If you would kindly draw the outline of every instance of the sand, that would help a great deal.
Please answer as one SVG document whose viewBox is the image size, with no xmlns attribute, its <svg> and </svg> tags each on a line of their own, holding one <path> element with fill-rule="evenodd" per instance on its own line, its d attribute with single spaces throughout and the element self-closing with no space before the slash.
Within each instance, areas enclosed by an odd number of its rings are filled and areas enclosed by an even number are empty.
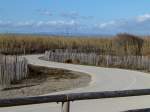
<svg viewBox="0 0 150 112">
<path fill-rule="evenodd" d="M 29 65 L 29 71 L 28 75 L 29 75 L 26 79 L 16 82 L 12 84 L 11 88 L 3 90 L 0 91 L 0 98 L 10 98 L 21 97 L 34 96 L 46 94 L 60 91 L 69 90 L 80 87 L 84 87 L 88 85 L 91 79 L 90 75 L 84 73 L 71 71 L 70 70 L 58 69 L 50 68 L 46 67 L 34 66 Z"/>
</svg>

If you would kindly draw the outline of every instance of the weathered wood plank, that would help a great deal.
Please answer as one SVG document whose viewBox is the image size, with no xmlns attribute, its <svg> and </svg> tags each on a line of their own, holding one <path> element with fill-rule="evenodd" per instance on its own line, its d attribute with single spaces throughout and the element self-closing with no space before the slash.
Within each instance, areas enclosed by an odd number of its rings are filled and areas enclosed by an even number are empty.
<svg viewBox="0 0 150 112">
<path fill-rule="evenodd" d="M 25 58 L 16 56 L 10 56 L 0 55 L 0 81 L 1 89 L 4 88 L 10 88 L 11 86 L 11 82 L 15 81 L 20 80 L 26 77 L 27 75 L 28 68 L 27 67 L 27 60 L 26 62 Z"/>
<path fill-rule="evenodd" d="M 57 95 L 40 96 L 32 97 L 15 98 L 11 99 L 0 99 L 0 107 L 19 106 L 21 105 L 38 104 L 42 103 L 59 102 L 64 102 L 75 101 L 82 100 L 99 99 L 109 98 L 126 97 L 139 96 L 146 95 L 150 95 L 150 89 L 141 89 L 139 90 L 130 90 L 116 91 L 112 91 L 96 92 L 80 93 L 63 94 Z"/>
<path fill-rule="evenodd" d="M 147 108 L 143 109 L 138 109 L 125 111 L 123 112 L 150 112 L 150 108 Z"/>
</svg>

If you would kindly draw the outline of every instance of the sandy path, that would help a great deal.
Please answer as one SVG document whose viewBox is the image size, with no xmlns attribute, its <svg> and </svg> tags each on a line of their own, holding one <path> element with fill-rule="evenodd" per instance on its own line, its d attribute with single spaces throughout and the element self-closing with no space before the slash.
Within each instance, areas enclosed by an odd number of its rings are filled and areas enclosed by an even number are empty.
<svg viewBox="0 0 150 112">
<path fill-rule="evenodd" d="M 90 66 L 77 65 L 67 64 L 61 63 L 51 62 L 40 60 L 37 58 L 41 55 L 28 55 L 30 56 L 26 56 L 30 64 L 38 65 L 42 66 L 58 68 L 62 68 L 75 71 L 87 73 L 91 75 L 92 77 L 92 81 L 88 87 L 75 89 L 67 91 L 57 92 L 59 93 L 52 93 L 54 94 L 75 92 L 79 92 L 104 91 L 116 90 L 135 89 L 139 89 L 150 88 L 150 76 L 149 74 L 133 71 L 117 69 L 106 68 Z M 150 96 L 142 96 L 138 97 L 133 97 L 109 99 L 94 100 L 84 101 L 80 101 L 71 103 L 71 112 L 115 112 L 122 111 L 130 109 L 145 108 L 150 107 Z M 49 103 L 51 104 L 43 104 L 26 106 L 3 108 L 0 109 L 0 112 L 51 112 L 60 112 L 60 105 L 53 103 Z"/>
</svg>

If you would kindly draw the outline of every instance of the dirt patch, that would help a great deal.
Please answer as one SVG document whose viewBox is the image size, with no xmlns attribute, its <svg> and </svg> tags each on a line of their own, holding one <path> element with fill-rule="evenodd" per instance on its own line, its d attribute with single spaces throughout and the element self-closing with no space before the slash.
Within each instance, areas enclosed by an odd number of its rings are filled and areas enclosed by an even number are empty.
<svg viewBox="0 0 150 112">
<path fill-rule="evenodd" d="M 49 68 L 37 66 L 33 66 L 29 65 L 29 77 L 26 79 L 16 82 L 12 84 L 11 88 L 3 90 L 0 90 L 0 98 L 11 98 L 18 97 L 33 96 L 45 94 L 59 91 L 72 89 L 74 88 L 83 87 L 88 85 L 91 79 L 91 76 L 87 74 L 83 73 L 77 72 L 61 69 Z"/>
</svg>

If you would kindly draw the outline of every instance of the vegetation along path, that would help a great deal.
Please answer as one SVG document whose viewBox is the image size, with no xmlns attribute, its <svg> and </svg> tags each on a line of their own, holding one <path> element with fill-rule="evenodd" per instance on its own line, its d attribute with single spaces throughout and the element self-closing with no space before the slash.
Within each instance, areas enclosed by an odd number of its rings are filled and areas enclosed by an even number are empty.
<svg viewBox="0 0 150 112">
<path fill-rule="evenodd" d="M 86 73 L 91 75 L 92 79 L 92 80 L 88 86 L 61 92 L 51 93 L 50 94 L 71 93 L 86 92 L 107 91 L 135 89 L 141 89 L 150 88 L 150 76 L 148 73 L 144 73 L 135 71 L 126 70 L 111 68 L 106 68 L 90 66 L 79 65 L 67 64 L 63 63 L 51 62 L 38 59 L 43 55 L 29 55 L 25 57 L 28 59 L 28 63 L 33 65 L 40 66 L 55 68 L 61 68 L 74 71 Z M 73 102 L 71 105 L 71 112 L 101 112 L 99 111 L 106 112 L 115 112 L 133 109 L 146 108 L 150 107 L 150 96 L 142 96 L 138 97 L 130 97 L 122 98 L 94 100 L 83 101 Z M 46 104 L 32 105 L 26 106 L 14 107 L 4 108 L 0 108 L 0 112 L 35 112 L 33 111 L 40 112 L 60 112 L 60 103 L 59 105 L 55 103 L 50 103 Z"/>
</svg>

